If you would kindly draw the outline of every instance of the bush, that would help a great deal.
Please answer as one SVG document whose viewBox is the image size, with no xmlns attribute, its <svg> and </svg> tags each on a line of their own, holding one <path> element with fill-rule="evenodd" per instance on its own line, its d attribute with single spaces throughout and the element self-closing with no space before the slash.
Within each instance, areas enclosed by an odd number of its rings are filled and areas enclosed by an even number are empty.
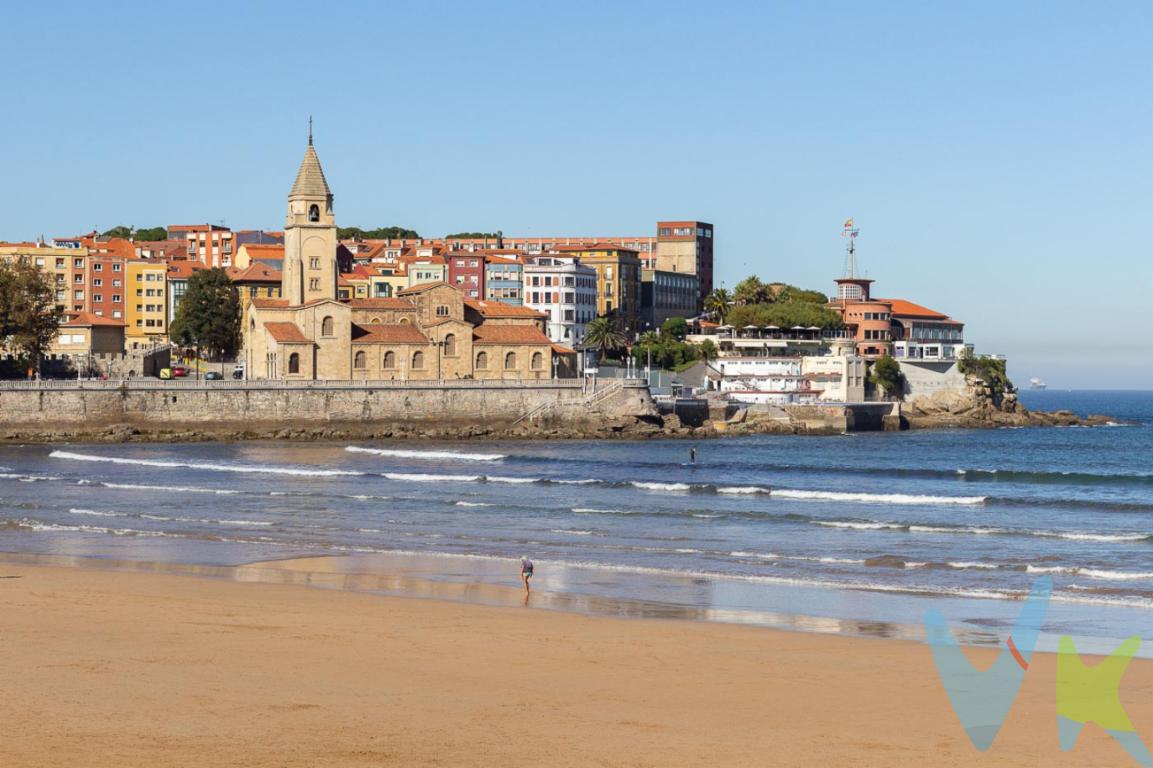
<svg viewBox="0 0 1153 768">
<path fill-rule="evenodd" d="M 891 356 L 885 355 L 874 362 L 870 379 L 872 383 L 884 389 L 888 397 L 899 396 L 903 393 L 904 377 L 900 370 L 900 364 Z"/>
<path fill-rule="evenodd" d="M 959 369 L 963 374 L 971 375 L 984 381 L 990 388 L 996 397 L 1013 391 L 1015 387 L 1007 375 L 1006 368 L 1006 361 L 987 356 L 974 357 L 967 348 L 959 358 Z"/>
</svg>

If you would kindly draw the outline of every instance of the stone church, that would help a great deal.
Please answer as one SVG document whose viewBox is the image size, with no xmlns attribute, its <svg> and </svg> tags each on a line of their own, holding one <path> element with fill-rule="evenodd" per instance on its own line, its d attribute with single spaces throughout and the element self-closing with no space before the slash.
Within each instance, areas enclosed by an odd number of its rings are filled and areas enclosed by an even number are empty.
<svg viewBox="0 0 1153 768">
<path fill-rule="evenodd" d="M 421 284 L 398 292 L 396 298 L 338 300 L 338 242 L 332 197 L 311 137 L 288 199 L 281 299 L 250 299 L 243 333 L 249 379 L 322 380 L 448 380 L 455 379 L 538 380 L 576 376 L 576 351 L 552 343 L 544 332 L 547 315 L 534 310 L 491 301 L 466 300 L 460 292 L 444 282 Z"/>
</svg>

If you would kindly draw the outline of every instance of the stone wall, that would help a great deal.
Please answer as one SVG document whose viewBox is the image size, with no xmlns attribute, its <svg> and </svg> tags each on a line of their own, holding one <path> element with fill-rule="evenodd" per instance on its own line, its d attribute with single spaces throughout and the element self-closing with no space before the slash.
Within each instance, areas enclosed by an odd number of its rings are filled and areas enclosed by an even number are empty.
<svg viewBox="0 0 1153 768">
<path fill-rule="evenodd" d="M 967 386 L 965 375 L 960 372 L 958 363 L 954 361 L 922 361 L 900 360 L 900 369 L 905 378 L 905 400 L 910 401 L 921 396 L 932 396 L 942 392 L 964 392 Z"/>
<path fill-rule="evenodd" d="M 211 425 L 234 428 L 352 423 L 389 425 L 484 426 L 510 425 L 535 413 L 547 413 L 550 421 L 571 425 L 655 416 L 657 412 L 643 380 L 601 385 L 598 391 L 581 379 L 540 382 L 497 382 L 363 383 L 305 382 L 274 385 L 260 382 L 43 382 L 0 386 L 0 427 L 128 426 L 174 426 Z"/>
</svg>

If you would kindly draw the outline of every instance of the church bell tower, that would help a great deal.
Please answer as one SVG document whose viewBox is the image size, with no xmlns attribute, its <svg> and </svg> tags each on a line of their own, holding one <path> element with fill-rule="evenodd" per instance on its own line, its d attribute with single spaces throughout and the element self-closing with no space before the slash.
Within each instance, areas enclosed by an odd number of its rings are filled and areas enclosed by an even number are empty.
<svg viewBox="0 0 1153 768">
<path fill-rule="evenodd" d="M 333 196 L 314 148 L 310 120 L 308 144 L 294 184 L 288 196 L 288 213 L 285 228 L 285 252 L 282 274 L 282 296 L 288 300 L 290 306 L 297 306 L 321 299 L 337 299 L 338 266 L 336 255 L 338 243 L 333 208 Z"/>
</svg>

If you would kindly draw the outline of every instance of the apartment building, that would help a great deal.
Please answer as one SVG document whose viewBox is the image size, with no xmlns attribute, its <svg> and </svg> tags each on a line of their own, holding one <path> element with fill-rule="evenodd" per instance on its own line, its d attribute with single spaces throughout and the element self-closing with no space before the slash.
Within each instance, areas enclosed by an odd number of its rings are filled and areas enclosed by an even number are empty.
<svg viewBox="0 0 1153 768">
<path fill-rule="evenodd" d="M 468 299 L 485 299 L 485 258 L 484 254 L 451 252 L 445 255 L 445 259 L 447 266 L 447 282 L 462 293 Z"/>
<path fill-rule="evenodd" d="M 234 233 L 227 227 L 208 224 L 198 224 L 194 225 L 169 225 L 168 230 L 170 239 L 183 240 L 186 244 L 188 258 L 210 267 L 229 267 L 233 265 L 234 245 Z"/>
<path fill-rule="evenodd" d="M 543 255 L 529 258 L 523 266 L 524 294 L 524 305 L 547 315 L 547 335 L 555 343 L 571 346 L 581 343 L 585 334 L 586 324 L 598 315 L 597 294 L 598 274 L 595 268 L 581 264 L 577 258 Z"/>
<path fill-rule="evenodd" d="M 515 251 L 507 254 L 494 254 L 485 256 L 485 299 L 500 301 L 516 306 L 523 305 L 523 265 Z"/>
<path fill-rule="evenodd" d="M 88 295 L 87 291 L 86 268 L 87 251 L 71 247 L 48 246 L 40 243 L 0 243 L 0 259 L 11 261 L 26 259 L 47 275 L 54 290 L 56 308 L 61 311 L 86 312 Z"/>
<path fill-rule="evenodd" d="M 168 324 L 166 279 L 168 268 L 167 263 L 136 259 L 126 262 L 127 288 L 125 316 L 125 341 L 127 349 L 138 349 L 159 344 L 166 340 Z"/>
<path fill-rule="evenodd" d="M 576 258 L 583 264 L 594 268 L 598 274 L 597 288 L 598 313 L 615 317 L 620 322 L 621 328 L 631 340 L 644 330 L 641 318 L 641 260 L 636 250 L 610 243 L 598 243 L 590 245 L 558 246 L 553 250 L 556 255 Z"/>
</svg>

